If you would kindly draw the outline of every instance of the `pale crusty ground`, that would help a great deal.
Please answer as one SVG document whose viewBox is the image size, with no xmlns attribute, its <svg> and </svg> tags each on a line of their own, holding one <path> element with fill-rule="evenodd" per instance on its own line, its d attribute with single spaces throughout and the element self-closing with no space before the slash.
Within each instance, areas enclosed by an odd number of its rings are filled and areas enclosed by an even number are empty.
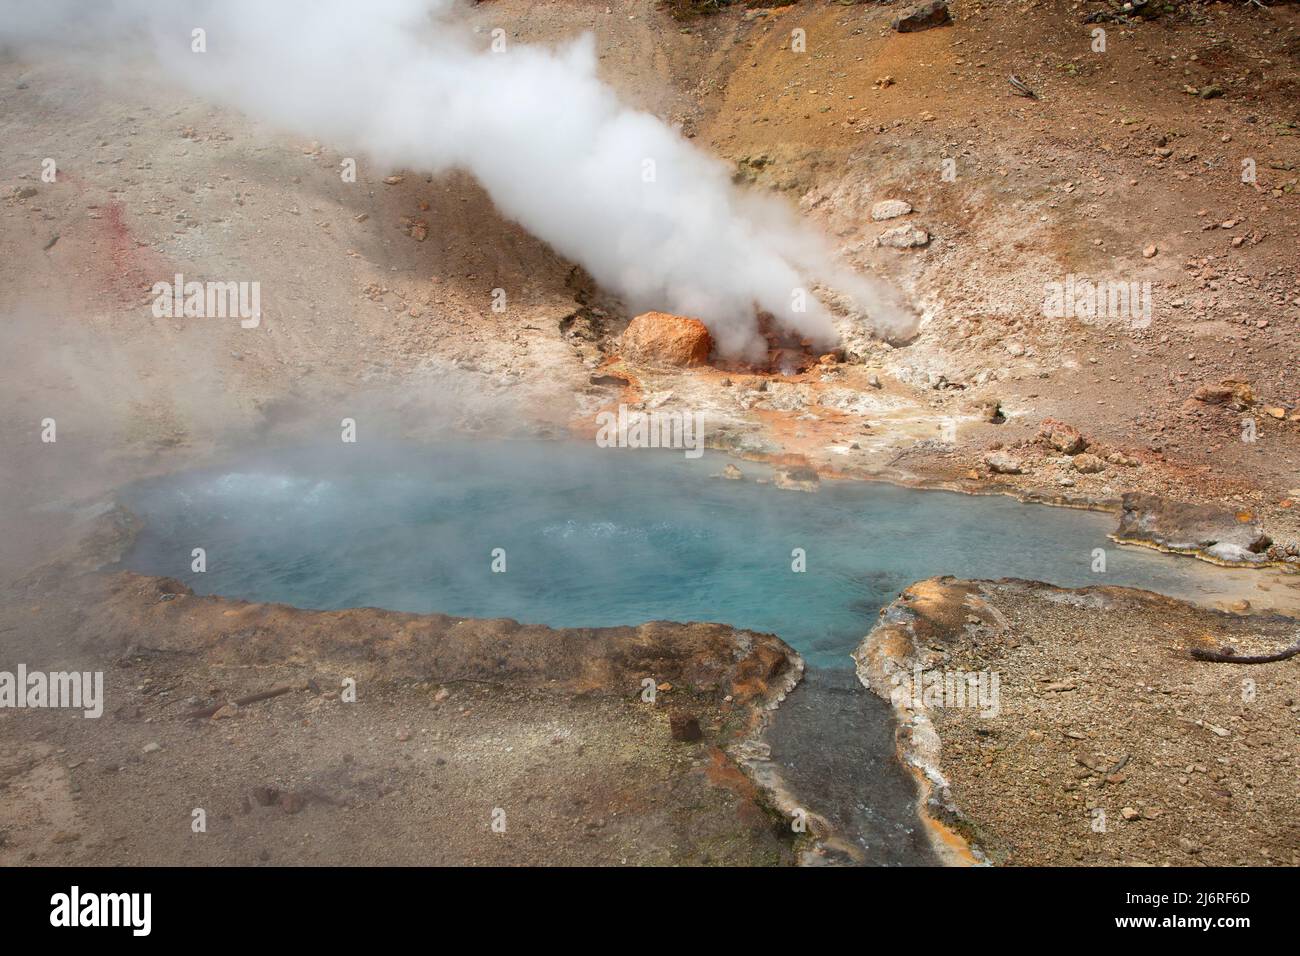
<svg viewBox="0 0 1300 956">
<path fill-rule="evenodd" d="M 1000 678 L 1000 713 L 982 717 L 975 708 L 922 707 L 937 734 L 937 748 L 911 733 L 916 711 L 898 706 L 900 751 L 911 758 L 920 755 L 947 783 L 932 792 L 927 812 L 952 826 L 995 863 L 1014 865 L 1300 865 L 1300 823 L 1295 814 L 1300 776 L 1300 670 L 1295 659 L 1260 666 L 1201 662 L 1188 657 L 1189 648 L 1232 646 L 1245 655 L 1277 651 L 1298 639 L 1293 619 L 1225 614 L 1137 590 L 1107 587 L 1068 590 L 1026 581 L 967 581 L 937 577 L 911 586 L 886 611 L 857 653 L 861 679 L 888 699 L 894 667 L 996 672 Z M 1096 830 L 1097 810 L 1104 812 L 1104 831 Z"/>
</svg>

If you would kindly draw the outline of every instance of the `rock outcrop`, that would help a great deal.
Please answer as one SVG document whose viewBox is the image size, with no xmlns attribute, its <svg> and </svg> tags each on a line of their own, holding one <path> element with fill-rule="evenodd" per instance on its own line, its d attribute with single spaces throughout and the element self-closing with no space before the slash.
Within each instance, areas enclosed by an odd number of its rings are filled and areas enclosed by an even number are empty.
<svg viewBox="0 0 1300 956">
<path fill-rule="evenodd" d="M 1174 502 L 1149 493 L 1128 493 L 1123 496 L 1120 522 L 1114 536 L 1118 541 L 1147 545 L 1161 550 L 1193 554 L 1223 564 L 1258 563 L 1267 560 L 1266 553 L 1272 541 L 1259 527 L 1248 512 L 1232 513 L 1213 506 Z"/>
</svg>

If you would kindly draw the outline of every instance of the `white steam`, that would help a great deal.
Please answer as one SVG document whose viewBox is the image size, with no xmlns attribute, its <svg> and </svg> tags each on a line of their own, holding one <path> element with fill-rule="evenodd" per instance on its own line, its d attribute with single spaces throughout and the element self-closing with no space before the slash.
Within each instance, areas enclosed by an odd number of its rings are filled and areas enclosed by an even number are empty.
<svg viewBox="0 0 1300 956">
<path fill-rule="evenodd" d="M 0 43 L 56 39 L 64 44 L 83 31 L 95 37 L 87 51 L 121 50 L 143 27 L 152 37 L 154 52 L 173 77 L 207 98 L 348 151 L 358 149 L 386 168 L 466 169 L 483 185 L 500 211 L 585 269 L 635 311 L 652 308 L 698 317 L 709 326 L 723 355 L 757 358 L 765 353 L 756 325 L 756 308 L 772 313 L 781 325 L 825 347 L 836 341 L 830 315 L 810 291 L 801 312 L 797 291 L 818 284 L 850 295 L 882 333 L 900 333 L 910 321 L 865 279 L 835 265 L 826 243 L 777 200 L 745 194 L 731 185 L 729 169 L 652 115 L 629 108 L 597 77 L 594 39 L 589 34 L 557 49 L 508 43 L 505 52 L 492 52 L 488 36 L 476 36 L 453 23 L 454 0 L 119 0 L 96 4 L 0 0 Z M 206 30 L 207 53 L 190 52 L 191 30 Z"/>
</svg>

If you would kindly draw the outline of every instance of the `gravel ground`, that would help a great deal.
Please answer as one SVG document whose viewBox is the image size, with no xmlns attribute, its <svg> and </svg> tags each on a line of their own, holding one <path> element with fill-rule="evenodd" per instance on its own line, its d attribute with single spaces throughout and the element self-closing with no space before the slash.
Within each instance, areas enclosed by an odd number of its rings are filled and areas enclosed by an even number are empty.
<svg viewBox="0 0 1300 956">
<path fill-rule="evenodd" d="M 971 581 L 939 577 L 911 586 L 889 607 L 857 653 L 860 677 L 886 699 L 895 687 L 891 674 L 935 671 L 996 673 L 1000 679 L 1000 706 L 996 715 L 945 696 L 937 707 L 898 701 L 900 751 L 931 783 L 927 812 L 967 838 L 992 862 L 1016 865 L 1295 865 L 1300 863 L 1300 824 L 1295 813 L 1300 772 L 1300 673 L 1296 659 L 1257 665 L 1200 662 L 1189 657 L 1189 649 L 1232 647 L 1241 655 L 1276 652 L 1298 639 L 1294 620 L 1274 616 L 1225 614 L 1138 590 L 1106 587 L 1068 590 L 1026 581 Z"/>
</svg>

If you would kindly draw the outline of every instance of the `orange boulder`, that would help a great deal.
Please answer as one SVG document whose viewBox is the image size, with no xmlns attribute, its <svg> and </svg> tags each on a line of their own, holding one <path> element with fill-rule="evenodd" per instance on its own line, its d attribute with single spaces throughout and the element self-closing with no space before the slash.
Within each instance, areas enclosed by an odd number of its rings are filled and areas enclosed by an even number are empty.
<svg viewBox="0 0 1300 956">
<path fill-rule="evenodd" d="M 706 365 L 713 346 L 712 338 L 706 326 L 697 319 L 653 311 L 636 316 L 630 323 L 620 339 L 623 358 L 649 365 L 663 365 L 681 367 Z"/>
</svg>

